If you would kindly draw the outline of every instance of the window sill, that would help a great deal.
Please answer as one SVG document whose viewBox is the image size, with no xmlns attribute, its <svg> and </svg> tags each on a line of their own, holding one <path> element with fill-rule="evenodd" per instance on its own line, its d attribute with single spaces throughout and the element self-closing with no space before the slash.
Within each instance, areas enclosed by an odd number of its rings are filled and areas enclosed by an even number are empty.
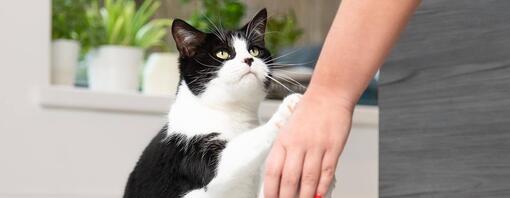
<svg viewBox="0 0 510 198">
<path fill-rule="evenodd" d="M 108 92 L 94 91 L 84 88 L 80 88 L 64 86 L 51 86 L 38 89 L 38 103 L 45 108 L 58 108 L 82 110 L 115 112 L 126 113 L 157 114 L 163 114 L 168 111 L 170 103 L 173 101 L 172 97 L 160 96 L 150 96 L 137 93 Z"/>
<path fill-rule="evenodd" d="M 146 95 L 138 93 L 120 93 L 92 91 L 88 89 L 63 86 L 51 86 L 38 89 L 37 100 L 38 104 L 44 108 L 55 108 L 79 110 L 112 112 L 163 115 L 167 113 L 174 100 L 173 96 L 158 96 Z M 371 126 L 378 126 L 378 108 L 374 106 L 370 106 L 358 105 L 355 110 L 353 117 L 353 124 Z M 265 100 L 261 106 L 260 113 L 262 120 L 267 120 L 280 104 L 280 100 Z"/>
</svg>

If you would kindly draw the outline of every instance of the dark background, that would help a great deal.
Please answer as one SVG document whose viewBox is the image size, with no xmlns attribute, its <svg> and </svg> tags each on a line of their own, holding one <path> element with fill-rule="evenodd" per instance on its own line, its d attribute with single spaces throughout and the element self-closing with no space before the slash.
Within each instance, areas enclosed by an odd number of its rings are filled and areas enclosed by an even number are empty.
<svg viewBox="0 0 510 198">
<path fill-rule="evenodd" d="M 484 197 L 510 197 L 510 0 L 424 0 L 392 54 L 382 68 L 379 89 L 380 121 L 380 197 L 445 197 L 449 198 Z"/>
</svg>

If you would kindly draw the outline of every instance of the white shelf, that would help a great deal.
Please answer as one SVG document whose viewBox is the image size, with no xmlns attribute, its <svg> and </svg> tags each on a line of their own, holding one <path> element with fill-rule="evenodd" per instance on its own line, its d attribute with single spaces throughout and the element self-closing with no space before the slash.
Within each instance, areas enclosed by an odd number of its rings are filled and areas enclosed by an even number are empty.
<svg viewBox="0 0 510 198">
<path fill-rule="evenodd" d="M 156 114 L 164 115 L 168 112 L 170 105 L 175 99 L 171 96 L 156 96 L 146 95 L 139 93 L 120 93 L 92 91 L 88 89 L 71 87 L 57 86 L 51 86 L 38 89 L 37 101 L 43 108 L 58 108 L 79 110 L 100 111 L 127 113 Z M 353 124 L 360 126 L 378 126 L 378 108 L 374 106 L 368 106 L 358 105 L 355 110 L 353 117 Z M 261 118 L 264 120 L 268 119 L 277 108 L 281 101 L 277 100 L 267 100 L 262 103 L 260 111 Z"/>
<path fill-rule="evenodd" d="M 84 110 L 121 112 L 137 113 L 154 114 L 165 114 L 168 110 L 173 98 L 169 96 L 149 96 L 138 93 L 124 93 L 106 92 L 92 91 L 88 89 L 71 87 L 57 86 L 40 88 L 37 97 L 38 102 L 42 107 L 49 108 L 60 108 Z"/>
</svg>

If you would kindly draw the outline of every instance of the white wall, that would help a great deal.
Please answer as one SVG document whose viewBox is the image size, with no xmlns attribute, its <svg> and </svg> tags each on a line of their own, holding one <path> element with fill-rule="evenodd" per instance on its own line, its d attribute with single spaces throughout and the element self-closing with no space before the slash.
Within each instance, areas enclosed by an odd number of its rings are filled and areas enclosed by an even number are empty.
<svg viewBox="0 0 510 198">
<path fill-rule="evenodd" d="M 140 152 L 165 121 L 165 115 L 136 113 L 108 112 L 59 108 L 44 108 L 36 101 L 39 88 L 49 85 L 50 0 L 38 0 L 36 1 L 3 1 L 0 9 L 0 197 L 119 197 L 123 190 L 124 183 Z M 357 144 L 346 148 L 343 176 L 352 178 L 353 183 L 359 186 L 353 188 L 345 187 L 346 191 L 352 190 L 353 197 L 375 197 L 377 181 L 377 125 L 359 129 L 360 133 L 353 132 L 352 142 Z M 358 172 L 369 176 L 360 178 L 353 170 L 357 168 L 364 168 Z M 364 144 L 370 144 L 367 148 Z"/>
<path fill-rule="evenodd" d="M 62 109 L 43 109 L 35 100 L 35 94 L 38 88 L 48 84 L 50 28 L 50 0 L 38 0 L 36 1 L 2 1 L 0 8 L 0 167 L 0 197 L 10 197 L 16 195 L 39 195 L 47 194 L 51 196 L 59 194 L 69 197 L 74 194 L 87 195 L 100 195 L 121 194 L 125 179 L 137 157 L 134 153 L 138 153 L 163 123 L 165 119 L 163 115 L 132 114 L 68 110 Z"/>
</svg>

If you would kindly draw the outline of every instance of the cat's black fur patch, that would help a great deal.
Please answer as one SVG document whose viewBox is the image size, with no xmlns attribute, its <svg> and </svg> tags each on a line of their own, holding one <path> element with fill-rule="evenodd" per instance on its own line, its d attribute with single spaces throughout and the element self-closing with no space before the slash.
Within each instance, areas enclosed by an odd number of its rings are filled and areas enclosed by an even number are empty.
<svg viewBox="0 0 510 198">
<path fill-rule="evenodd" d="M 212 133 L 205 135 L 198 135 L 191 138 L 187 138 L 181 134 L 174 134 L 167 137 L 167 126 L 165 126 L 151 142 L 145 150 L 129 178 L 125 191 L 124 198 L 177 198 L 194 189 L 202 188 L 208 184 L 214 176 L 218 161 L 218 155 L 225 148 L 226 140 L 215 139 L 219 133 Z"/>
</svg>

